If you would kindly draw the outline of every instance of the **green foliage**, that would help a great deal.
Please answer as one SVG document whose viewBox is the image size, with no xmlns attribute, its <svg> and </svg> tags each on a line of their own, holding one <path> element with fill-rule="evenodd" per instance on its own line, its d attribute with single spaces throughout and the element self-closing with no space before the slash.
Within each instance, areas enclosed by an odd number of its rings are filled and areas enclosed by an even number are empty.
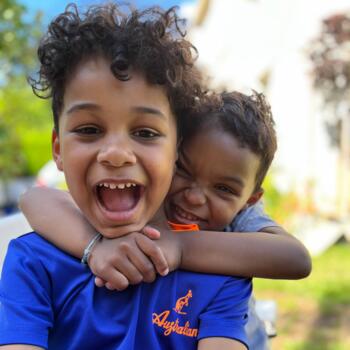
<svg viewBox="0 0 350 350">
<path fill-rule="evenodd" d="M 350 245 L 346 243 L 338 243 L 320 256 L 313 258 L 313 271 L 307 279 L 295 281 L 259 279 L 254 279 L 254 289 L 258 298 L 272 298 L 277 301 L 279 313 L 277 320 L 278 337 L 272 341 L 272 345 L 278 342 L 279 346 L 275 349 L 314 350 L 349 350 L 350 340 L 348 334 L 350 307 Z"/>
<path fill-rule="evenodd" d="M 269 173 L 265 179 L 263 184 L 264 192 L 264 203 L 266 211 L 274 220 L 283 225 L 287 225 L 287 223 L 292 216 L 297 212 L 298 203 L 298 199 L 294 193 L 290 192 L 284 193 L 279 190 L 275 185 L 274 177 L 273 173 Z"/>
<path fill-rule="evenodd" d="M 298 296 L 319 300 L 321 306 L 324 311 L 329 310 L 329 305 L 342 304 L 350 304 L 350 244 L 338 244 L 329 249 L 321 256 L 313 258 L 313 270 L 311 275 L 306 279 L 298 281 L 277 280 L 275 281 L 258 279 L 254 286 L 259 291 L 272 289 L 282 292 L 288 292 L 295 297 Z"/>
<path fill-rule="evenodd" d="M 39 13 L 30 21 L 25 21 L 24 18 L 26 14 L 26 8 L 15 0 L 2 0 L 0 3 L 0 52 L 1 74 L 1 80 L 11 80 L 12 77 L 19 74 L 26 74 L 33 68 L 36 59 L 34 54 L 37 40 L 40 34 L 40 30 L 41 14 Z"/>
<path fill-rule="evenodd" d="M 34 175 L 43 164 L 51 157 L 50 152 L 51 114 L 48 102 L 41 100 L 34 96 L 27 82 L 28 75 L 32 75 L 35 68 L 37 43 L 41 30 L 41 19 L 39 14 L 29 20 L 26 13 L 26 8 L 15 0 L 1 0 L 0 5 L 0 179 L 5 180 L 14 176 Z"/>
</svg>

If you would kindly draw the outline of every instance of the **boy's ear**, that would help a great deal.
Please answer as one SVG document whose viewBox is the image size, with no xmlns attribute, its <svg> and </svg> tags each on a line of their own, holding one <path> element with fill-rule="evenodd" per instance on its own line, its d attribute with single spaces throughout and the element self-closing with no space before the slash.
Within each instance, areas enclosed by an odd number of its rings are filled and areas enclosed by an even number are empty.
<svg viewBox="0 0 350 350">
<path fill-rule="evenodd" d="M 52 134 L 52 150 L 53 158 L 56 164 L 57 168 L 61 171 L 63 171 L 63 162 L 62 162 L 60 146 L 59 137 L 55 129 L 53 129 Z"/>
<path fill-rule="evenodd" d="M 247 201 L 247 206 L 251 206 L 255 204 L 255 203 L 259 201 L 262 196 L 264 192 L 264 191 L 261 187 L 258 191 L 254 192 L 251 196 Z"/>
</svg>

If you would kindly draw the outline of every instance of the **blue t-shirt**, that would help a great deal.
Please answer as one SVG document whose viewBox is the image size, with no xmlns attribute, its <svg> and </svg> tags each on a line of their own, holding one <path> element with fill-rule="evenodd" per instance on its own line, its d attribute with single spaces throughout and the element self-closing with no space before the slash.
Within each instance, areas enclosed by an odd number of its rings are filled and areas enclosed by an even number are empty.
<svg viewBox="0 0 350 350">
<path fill-rule="evenodd" d="M 260 201 L 255 204 L 241 211 L 234 219 L 231 224 L 227 227 L 225 231 L 232 232 L 257 232 L 269 227 L 275 227 L 279 225 L 265 214 L 262 201 Z M 245 328 L 247 333 L 248 343 L 250 350 L 268 350 L 269 348 L 268 336 L 263 323 L 258 316 L 255 309 L 255 301 L 253 296 L 251 296 L 249 304 L 248 321 Z"/>
<path fill-rule="evenodd" d="M 251 283 L 250 279 L 196 273 L 178 270 L 165 277 L 160 277 L 152 284 L 142 283 L 120 292 L 95 287 L 93 274 L 76 259 L 60 250 L 35 233 L 31 233 L 11 241 L 4 264 L 0 284 L 0 344 L 30 344 L 45 348 L 63 350 L 78 349 L 91 350 L 174 349 L 197 349 L 197 340 L 208 337 L 226 337 L 235 339 L 246 344 L 245 326 L 248 303 L 251 292 Z"/>
</svg>

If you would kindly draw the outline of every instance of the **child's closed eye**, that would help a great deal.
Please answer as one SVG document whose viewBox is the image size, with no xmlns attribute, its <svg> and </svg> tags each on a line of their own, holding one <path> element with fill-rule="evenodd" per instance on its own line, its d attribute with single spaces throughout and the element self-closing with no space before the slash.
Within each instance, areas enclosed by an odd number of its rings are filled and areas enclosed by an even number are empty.
<svg viewBox="0 0 350 350">
<path fill-rule="evenodd" d="M 192 175 L 189 172 L 184 166 L 181 162 L 182 161 L 177 160 L 176 163 L 176 173 L 181 176 L 185 177 L 189 177 Z"/>
<path fill-rule="evenodd" d="M 229 186 L 222 184 L 217 184 L 216 186 L 215 184 L 215 189 L 218 191 L 226 194 L 238 196 L 239 195 L 238 191 L 235 190 Z"/>
</svg>

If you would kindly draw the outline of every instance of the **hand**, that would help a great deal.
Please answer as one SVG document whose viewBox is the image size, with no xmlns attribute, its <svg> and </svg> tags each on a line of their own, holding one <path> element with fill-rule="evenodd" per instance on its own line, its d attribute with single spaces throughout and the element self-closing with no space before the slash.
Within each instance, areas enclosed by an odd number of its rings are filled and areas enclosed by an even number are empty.
<svg viewBox="0 0 350 350">
<path fill-rule="evenodd" d="M 89 266 L 92 272 L 97 276 L 95 282 L 97 286 L 101 286 L 105 285 L 107 289 L 116 289 L 120 291 L 125 289 L 131 284 L 137 284 L 143 281 L 148 282 L 153 282 L 157 272 L 162 275 L 166 275 L 169 270 L 167 261 L 160 247 L 151 239 L 158 239 L 160 235 L 159 231 L 151 227 L 145 227 L 142 233 L 134 233 L 121 237 L 113 239 L 108 239 L 104 238 L 96 244 L 89 258 Z"/>
<path fill-rule="evenodd" d="M 181 232 L 177 232 L 170 230 L 169 226 L 162 225 L 155 228 L 161 231 L 161 237 L 156 241 L 158 246 L 161 250 L 165 256 L 169 267 L 169 271 L 173 271 L 179 268 L 181 264 L 182 260 L 183 247 L 182 246 Z"/>
</svg>

